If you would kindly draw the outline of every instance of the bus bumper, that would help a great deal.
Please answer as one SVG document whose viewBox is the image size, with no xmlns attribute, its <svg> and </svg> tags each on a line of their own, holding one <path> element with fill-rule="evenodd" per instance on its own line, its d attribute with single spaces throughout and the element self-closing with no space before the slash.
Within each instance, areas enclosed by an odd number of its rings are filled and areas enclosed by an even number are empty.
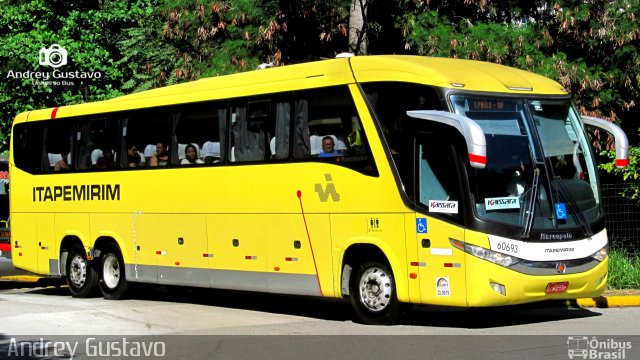
<svg viewBox="0 0 640 360">
<path fill-rule="evenodd" d="M 590 270 L 574 274 L 542 275 L 530 275 L 517 272 L 471 256 L 467 256 L 467 302 L 469 307 L 480 307 L 521 304 L 550 300 L 566 300 L 601 296 L 605 289 L 608 276 L 608 257 Z M 555 291 L 550 289 L 556 284 L 561 288 L 555 287 Z M 561 290 L 566 284 L 566 290 Z"/>
</svg>

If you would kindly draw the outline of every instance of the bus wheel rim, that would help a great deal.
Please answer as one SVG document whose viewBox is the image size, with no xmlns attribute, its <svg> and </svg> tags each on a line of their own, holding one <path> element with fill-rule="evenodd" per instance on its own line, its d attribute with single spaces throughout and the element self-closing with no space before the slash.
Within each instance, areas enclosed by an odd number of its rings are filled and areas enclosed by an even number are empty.
<svg viewBox="0 0 640 360">
<path fill-rule="evenodd" d="M 86 281 L 87 271 L 87 265 L 86 261 L 79 256 L 75 256 L 71 262 L 70 268 L 70 272 L 69 276 L 71 281 L 74 286 L 80 288 L 84 285 Z"/>
<path fill-rule="evenodd" d="M 369 311 L 378 312 L 384 310 L 389 304 L 391 300 L 393 288 L 392 284 L 392 280 L 389 275 L 379 268 L 373 267 L 365 271 L 360 279 L 359 285 L 360 293 L 360 301 Z"/>
<path fill-rule="evenodd" d="M 119 262 L 115 256 L 111 255 L 106 257 L 104 262 L 103 269 L 103 280 L 105 284 L 108 288 L 113 289 L 117 287 L 120 281 L 120 266 Z"/>
</svg>

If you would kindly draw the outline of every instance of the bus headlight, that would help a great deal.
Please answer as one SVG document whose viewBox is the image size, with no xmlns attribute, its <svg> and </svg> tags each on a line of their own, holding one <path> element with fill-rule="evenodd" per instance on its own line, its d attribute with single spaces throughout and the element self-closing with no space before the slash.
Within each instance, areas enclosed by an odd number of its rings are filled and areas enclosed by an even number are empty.
<svg viewBox="0 0 640 360">
<path fill-rule="evenodd" d="M 591 256 L 595 259 L 601 262 L 602 261 L 608 256 L 608 252 L 609 248 L 608 244 L 602 248 L 592 255 Z"/>
<path fill-rule="evenodd" d="M 516 257 L 501 253 L 493 251 L 492 250 L 473 245 L 456 240 L 451 239 L 451 244 L 455 247 L 471 255 L 504 267 L 508 267 L 517 263 L 521 261 L 521 259 Z"/>
</svg>

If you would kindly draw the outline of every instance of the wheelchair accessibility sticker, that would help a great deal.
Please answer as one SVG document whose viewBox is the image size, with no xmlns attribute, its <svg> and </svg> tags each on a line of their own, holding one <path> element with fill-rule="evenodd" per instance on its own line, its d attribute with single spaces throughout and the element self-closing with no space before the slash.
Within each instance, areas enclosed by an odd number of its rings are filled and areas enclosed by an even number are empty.
<svg viewBox="0 0 640 360">
<path fill-rule="evenodd" d="M 428 233 L 427 232 L 427 219 L 425 218 L 416 218 L 416 232 L 420 234 Z"/>
<path fill-rule="evenodd" d="M 555 206 L 555 210 L 557 219 L 560 220 L 566 220 L 567 218 L 566 206 L 565 203 L 556 203 Z"/>
</svg>

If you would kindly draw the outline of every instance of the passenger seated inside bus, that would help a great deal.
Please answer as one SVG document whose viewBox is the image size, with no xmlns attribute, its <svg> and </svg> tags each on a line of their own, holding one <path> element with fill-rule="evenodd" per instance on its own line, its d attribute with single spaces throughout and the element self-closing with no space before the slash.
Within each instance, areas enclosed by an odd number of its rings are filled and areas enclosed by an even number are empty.
<svg viewBox="0 0 640 360">
<path fill-rule="evenodd" d="M 157 142 L 156 147 L 155 154 L 150 157 L 149 162 L 149 166 L 166 166 L 169 161 L 169 155 L 168 150 L 162 142 Z"/>
<path fill-rule="evenodd" d="M 139 154 L 135 145 L 130 145 L 127 150 L 127 166 L 131 168 L 135 168 L 140 167 L 141 161 Z"/>
<path fill-rule="evenodd" d="M 93 152 L 92 155 L 92 167 L 96 169 L 112 169 L 116 167 L 116 164 L 114 160 L 114 153 L 110 150 L 100 150 L 100 156 L 96 160 L 94 164 L 93 159 Z"/>
<path fill-rule="evenodd" d="M 328 136 L 333 140 L 334 144 L 334 150 L 339 151 L 343 155 L 347 147 L 343 141 L 339 140 L 336 136 L 332 135 L 328 135 L 324 136 L 316 135 L 315 134 L 310 136 L 310 152 L 313 157 L 319 157 L 319 154 L 323 152 L 323 139 Z"/>
<path fill-rule="evenodd" d="M 220 144 L 221 143 L 217 142 L 208 141 L 203 144 L 202 149 L 202 156 L 204 159 L 204 163 L 209 164 L 219 162 L 221 154 L 220 153 Z"/>
<path fill-rule="evenodd" d="M 181 164 L 182 165 L 187 165 L 204 164 L 204 161 L 199 158 L 198 156 L 198 152 L 197 147 L 193 144 L 189 144 L 185 146 L 184 155 L 184 159 L 182 159 Z"/>
<path fill-rule="evenodd" d="M 343 156 L 342 150 L 338 150 L 334 147 L 336 147 L 336 142 L 332 136 L 328 135 L 322 138 L 322 151 L 318 155 L 319 158 L 332 157 Z"/>
<path fill-rule="evenodd" d="M 61 171 L 66 170 L 69 168 L 70 158 L 70 154 L 67 154 L 64 158 L 61 154 L 57 153 L 48 153 L 48 157 L 50 169 L 54 171 Z"/>
<path fill-rule="evenodd" d="M 155 155 L 156 147 L 156 145 L 154 144 L 147 144 L 143 151 L 143 157 L 145 158 L 145 162 L 148 164 L 151 158 L 151 157 Z"/>
</svg>

